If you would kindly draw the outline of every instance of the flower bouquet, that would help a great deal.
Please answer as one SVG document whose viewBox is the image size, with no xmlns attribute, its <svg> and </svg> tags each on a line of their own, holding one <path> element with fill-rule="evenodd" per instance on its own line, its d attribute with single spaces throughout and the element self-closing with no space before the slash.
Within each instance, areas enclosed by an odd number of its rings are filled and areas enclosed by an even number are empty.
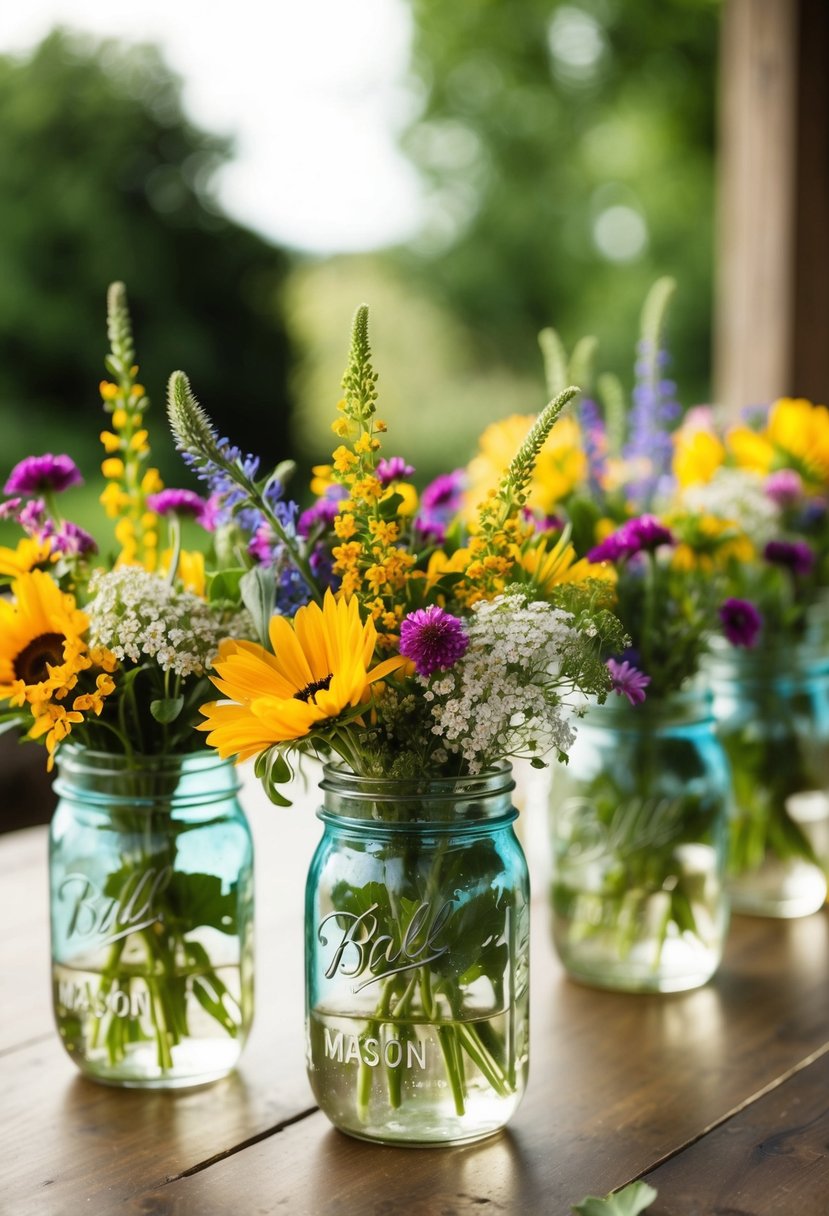
<svg viewBox="0 0 829 1216">
<path fill-rule="evenodd" d="M 588 395 L 580 402 L 578 419 L 572 418 L 538 462 L 537 515 L 552 542 L 573 538 L 581 559 L 604 568 L 613 604 L 630 641 L 606 663 L 616 697 L 588 708 L 566 769 L 554 774 L 551 795 L 553 850 L 552 910 L 555 944 L 569 973 L 590 983 L 633 990 L 675 990 L 704 984 L 719 964 L 728 917 L 723 890 L 729 770 L 714 734 L 710 708 L 695 683 L 721 598 L 716 572 L 734 538 L 728 528 L 711 535 L 698 515 L 675 507 L 671 432 L 678 415 L 673 384 L 665 379 L 664 317 L 674 285 L 660 280 L 645 303 L 632 407 L 627 411 L 618 383 L 603 381 L 604 410 Z M 555 334 L 542 335 L 552 385 L 565 372 L 567 360 Z M 581 343 L 573 358 L 582 362 L 593 346 Z"/>
<path fill-rule="evenodd" d="M 165 1087 L 214 1079 L 233 1067 L 246 1036 L 252 1013 L 251 918 L 252 914 L 251 841 L 236 795 L 238 784 L 230 766 L 218 764 L 193 727 L 209 687 L 206 674 L 223 636 L 243 636 L 252 628 L 249 614 L 220 593 L 205 595 L 204 556 L 181 549 L 180 517 L 195 514 L 206 524 L 208 503 L 188 491 L 166 490 L 150 462 L 144 416 L 150 404 L 138 376 L 124 289 L 117 283 L 109 293 L 110 376 L 100 387 L 109 425 L 102 431 L 104 488 L 99 499 L 114 525 L 116 553 L 107 558 L 89 533 L 64 516 L 60 497 L 83 479 L 68 455 L 29 456 L 10 472 L 0 513 L 24 533 L 16 548 L 0 550 L 0 572 L 11 594 L 0 602 L 0 716 L 4 727 L 18 727 L 45 746 L 50 770 L 57 759 L 60 802 L 51 827 L 53 986 L 56 1021 L 66 1050 L 84 1072 L 107 1083 Z"/>
<path fill-rule="evenodd" d="M 324 765 L 323 837 L 310 870 L 307 891 L 307 1053 L 310 1081 L 320 1105 L 336 1125 L 358 1137 L 405 1143 L 456 1143 L 487 1135 L 504 1124 L 522 1096 L 527 1066 L 528 889 L 525 862 L 512 829 L 509 758 L 524 755 L 540 766 L 549 751 L 564 757 L 574 741 L 573 720 L 585 695 L 604 697 L 611 683 L 602 654 L 623 644 L 622 630 L 608 609 L 609 585 L 601 569 L 576 560 L 566 540 L 550 547 L 523 510 L 533 467 L 546 436 L 575 389 L 565 390 L 542 412 L 467 526 L 455 518 L 462 504 L 458 477 L 447 473 L 417 496 L 405 458 L 381 455 L 386 427 L 379 415 L 364 307 L 356 317 L 334 432 L 338 441 L 329 465 L 315 468 L 316 502 L 303 512 L 285 497 L 286 465 L 260 481 L 214 428 L 180 372 L 171 379 L 169 411 L 173 432 L 187 462 L 211 487 L 232 485 L 234 526 L 255 530 L 258 641 L 223 640 L 212 678 L 221 698 L 204 707 L 206 739 L 223 757 L 255 758 L 255 769 L 274 801 L 285 802 L 284 785 L 301 756 L 316 755 Z"/>
<path fill-rule="evenodd" d="M 706 665 L 720 731 L 733 770 L 736 813 L 732 827 L 730 862 L 732 900 L 737 911 L 794 917 L 820 908 L 826 893 L 825 869 L 829 863 L 829 650 L 826 630 L 829 574 L 829 411 L 803 400 L 781 399 L 765 410 L 751 409 L 739 425 L 720 425 L 710 411 L 693 411 L 677 436 L 675 466 L 683 502 L 738 538 L 722 571 L 729 597 L 721 608 L 722 635 Z"/>
</svg>

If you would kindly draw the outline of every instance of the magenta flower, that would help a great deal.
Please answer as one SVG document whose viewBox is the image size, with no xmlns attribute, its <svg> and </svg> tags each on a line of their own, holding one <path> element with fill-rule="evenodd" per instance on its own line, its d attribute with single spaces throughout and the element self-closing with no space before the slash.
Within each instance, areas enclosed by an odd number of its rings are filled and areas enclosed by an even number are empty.
<svg viewBox="0 0 829 1216">
<path fill-rule="evenodd" d="M 754 604 L 749 601 L 737 598 L 729 598 L 720 606 L 718 613 L 725 636 L 732 645 L 747 648 L 751 648 L 755 646 L 763 625 L 763 618 Z"/>
<path fill-rule="evenodd" d="M 19 510 L 23 501 L 20 497 L 10 498 L 0 505 L 0 520 L 14 519 L 17 520 Z"/>
<path fill-rule="evenodd" d="M 163 517 L 174 515 L 183 516 L 192 518 L 202 524 L 209 512 L 208 501 L 195 492 L 188 489 L 169 488 L 148 496 L 146 501 L 148 509 Z"/>
<path fill-rule="evenodd" d="M 456 513 L 461 507 L 465 474 L 463 469 L 458 469 L 449 474 L 441 474 L 425 487 L 421 496 L 421 508 L 427 513 L 437 511 L 451 515 Z"/>
<path fill-rule="evenodd" d="M 381 458 L 377 465 L 376 472 L 381 485 L 385 488 L 397 481 L 409 478 L 415 473 L 414 468 L 406 463 L 402 457 L 396 456 L 389 458 Z"/>
<path fill-rule="evenodd" d="M 772 540 L 767 543 L 764 550 L 765 559 L 772 564 L 780 566 L 789 570 L 793 576 L 805 576 L 811 573 L 815 564 L 815 554 L 811 547 L 803 541 Z"/>
<path fill-rule="evenodd" d="M 651 677 L 645 674 L 626 660 L 621 662 L 612 658 L 607 660 L 606 665 L 610 674 L 612 690 L 621 696 L 625 696 L 631 705 L 635 706 L 644 702 L 646 698 L 645 688 L 651 683 Z"/>
<path fill-rule="evenodd" d="M 297 531 L 299 535 L 306 538 L 319 528 L 323 530 L 329 529 L 340 512 L 341 500 L 347 493 L 344 487 L 335 487 L 340 492 L 336 498 L 329 493 L 317 500 L 312 506 L 301 513 L 297 522 Z"/>
<path fill-rule="evenodd" d="M 47 492 L 61 492 L 83 482 L 82 475 L 72 459 L 66 454 L 56 455 L 48 453 L 40 456 L 30 456 L 21 461 L 13 468 L 4 488 L 5 494 L 16 494 L 31 495 Z"/>
<path fill-rule="evenodd" d="M 53 550 L 72 557 L 98 552 L 98 547 L 96 541 L 85 529 L 70 521 L 63 521 L 52 539 Z"/>
<path fill-rule="evenodd" d="M 417 674 L 424 677 L 430 677 L 434 672 L 452 667 L 466 652 L 469 642 L 461 620 L 434 604 L 427 608 L 417 610 L 403 619 L 400 631 L 400 653 L 414 662 Z"/>
<path fill-rule="evenodd" d="M 785 509 L 794 505 L 799 501 L 803 493 L 803 483 L 801 477 L 795 470 L 783 469 L 771 474 L 764 483 L 764 491 L 767 497 L 778 506 Z"/>
<path fill-rule="evenodd" d="M 653 552 L 658 546 L 675 543 L 672 533 L 653 515 L 644 515 L 628 521 L 603 541 L 588 552 L 587 557 L 590 562 L 615 561 L 630 557 L 644 551 Z"/>
</svg>

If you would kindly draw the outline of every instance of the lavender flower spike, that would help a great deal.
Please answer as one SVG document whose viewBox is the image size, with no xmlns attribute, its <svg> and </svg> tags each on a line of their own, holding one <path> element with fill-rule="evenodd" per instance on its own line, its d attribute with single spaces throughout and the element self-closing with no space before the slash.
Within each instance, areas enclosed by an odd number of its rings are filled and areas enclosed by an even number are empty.
<svg viewBox="0 0 829 1216">
<path fill-rule="evenodd" d="M 73 486 L 82 484 L 83 478 L 77 466 L 69 456 L 64 454 L 56 455 L 48 453 L 39 456 L 27 457 L 16 465 L 12 470 L 4 488 L 6 494 L 34 495 L 46 492 L 61 492 Z"/>
<path fill-rule="evenodd" d="M 646 675 L 626 660 L 621 662 L 612 658 L 607 660 L 606 665 L 610 674 L 612 690 L 621 696 L 625 696 L 631 705 L 635 706 L 644 702 L 646 698 L 645 688 L 651 681 L 651 677 Z"/>
<path fill-rule="evenodd" d="M 400 631 L 400 653 L 414 662 L 417 674 L 423 677 L 430 677 L 434 672 L 452 667 L 466 652 L 469 642 L 461 620 L 435 604 L 423 609 L 417 610 L 403 619 Z"/>
<path fill-rule="evenodd" d="M 718 613 L 725 636 L 732 645 L 745 648 L 751 648 L 755 646 L 763 625 L 763 618 L 754 604 L 746 600 L 735 598 L 728 598 L 720 607 Z"/>
</svg>

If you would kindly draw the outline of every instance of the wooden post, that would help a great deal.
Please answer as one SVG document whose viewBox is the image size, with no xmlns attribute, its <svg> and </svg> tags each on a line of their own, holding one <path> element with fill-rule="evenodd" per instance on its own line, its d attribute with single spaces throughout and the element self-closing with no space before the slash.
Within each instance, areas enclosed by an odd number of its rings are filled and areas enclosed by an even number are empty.
<svg viewBox="0 0 829 1216">
<path fill-rule="evenodd" d="M 720 139 L 717 283 L 714 363 L 715 399 L 732 410 L 783 395 L 798 395 L 829 401 L 829 5 L 826 0 L 726 0 L 721 40 Z"/>
</svg>

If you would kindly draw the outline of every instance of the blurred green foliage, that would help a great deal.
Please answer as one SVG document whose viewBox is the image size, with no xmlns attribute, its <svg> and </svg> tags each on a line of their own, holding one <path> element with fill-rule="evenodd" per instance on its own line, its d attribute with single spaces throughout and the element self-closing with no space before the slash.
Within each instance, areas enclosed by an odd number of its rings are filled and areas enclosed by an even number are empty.
<svg viewBox="0 0 829 1216">
<path fill-rule="evenodd" d="M 101 453 L 96 437 L 104 419 L 97 390 L 106 346 L 105 299 L 109 281 L 124 279 L 130 296 L 142 378 L 156 407 L 150 417 L 156 456 L 174 485 L 184 472 L 168 438 L 163 408 L 166 379 L 172 370 L 183 367 L 220 427 L 232 431 L 234 441 L 275 458 L 287 455 L 290 349 L 278 302 L 288 268 L 286 256 L 264 240 L 222 216 L 210 193 L 215 171 L 231 155 L 230 143 L 193 127 L 182 112 L 179 83 L 153 47 L 119 45 L 55 31 L 27 57 L 0 56 L 0 265 L 0 414 L 4 438 L 3 469 L 31 451 L 68 450 L 92 475 Z"/>
<path fill-rule="evenodd" d="M 439 0 L 410 0 L 415 32 L 413 71 L 423 97 L 422 111 L 404 135 L 404 147 L 431 184 L 431 224 L 418 250 L 404 253 L 406 273 L 414 272 L 477 334 L 479 354 L 523 369 L 537 366 L 536 333 L 553 324 L 569 347 L 582 335 L 595 332 L 600 338 L 600 366 L 631 375 L 635 319 L 649 286 L 661 274 L 672 274 L 680 283 L 669 336 L 685 403 L 708 398 L 709 382 L 716 59 L 720 3 L 716 0 L 525 0 L 511 4 L 485 0 L 451 5 Z"/>
</svg>

